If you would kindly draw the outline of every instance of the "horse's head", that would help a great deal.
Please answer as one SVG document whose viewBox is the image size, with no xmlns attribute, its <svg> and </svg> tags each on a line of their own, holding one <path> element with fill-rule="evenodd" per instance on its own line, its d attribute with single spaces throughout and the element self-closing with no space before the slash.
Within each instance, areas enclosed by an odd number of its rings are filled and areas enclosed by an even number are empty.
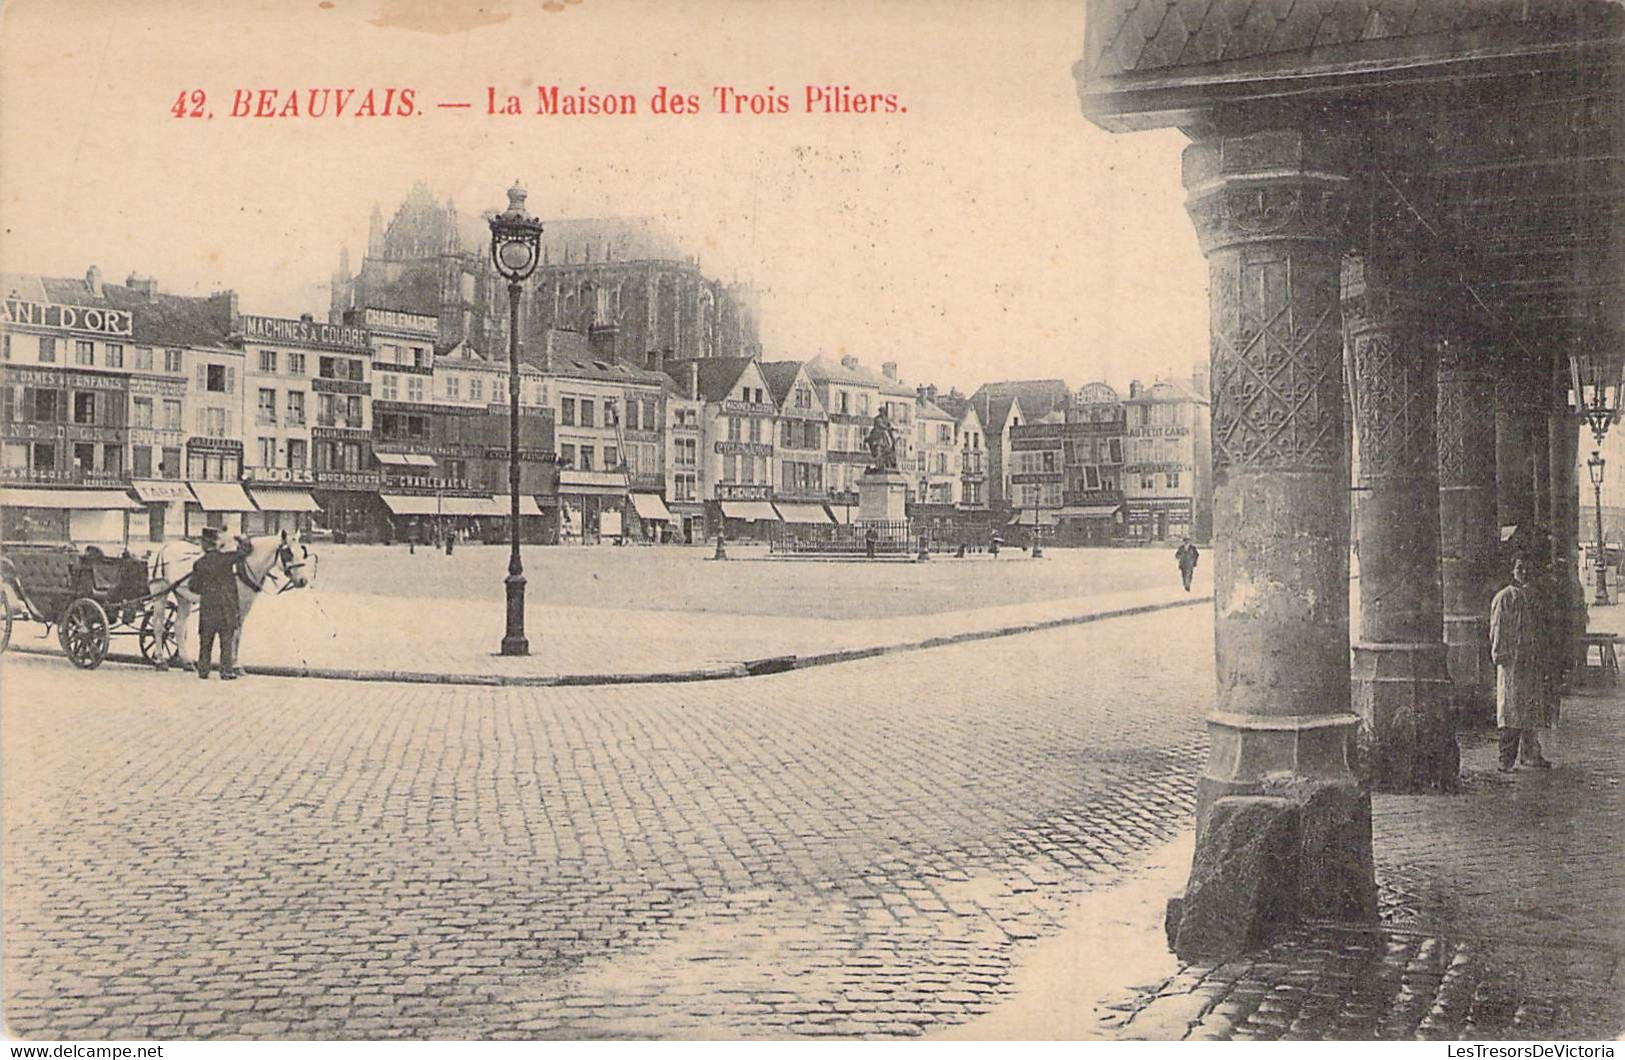
<svg viewBox="0 0 1625 1060">
<path fill-rule="evenodd" d="M 287 580 L 281 591 L 308 587 L 314 580 L 317 565 L 316 556 L 302 540 L 299 534 L 282 531 L 276 551 L 276 564 L 282 568 Z"/>
<path fill-rule="evenodd" d="M 266 583 L 283 582 L 278 592 L 307 587 L 314 578 L 315 556 L 297 536 L 284 531 L 277 535 L 239 539 L 239 550 L 242 555 L 242 570 L 252 587 L 263 589 Z"/>
</svg>

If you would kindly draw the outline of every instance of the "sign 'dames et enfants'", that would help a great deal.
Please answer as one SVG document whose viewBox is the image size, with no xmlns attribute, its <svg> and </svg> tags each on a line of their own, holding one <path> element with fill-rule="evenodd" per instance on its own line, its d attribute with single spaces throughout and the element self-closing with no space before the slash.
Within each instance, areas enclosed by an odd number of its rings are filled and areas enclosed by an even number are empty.
<svg viewBox="0 0 1625 1060">
<path fill-rule="evenodd" d="M 245 341 L 288 343 L 342 349 L 371 350 L 365 329 L 352 325 L 334 324 L 305 320 L 245 315 L 241 317 Z"/>
<path fill-rule="evenodd" d="M 26 326 L 52 330 L 100 335 L 129 337 L 133 336 L 133 315 L 132 311 L 93 306 L 83 306 L 36 302 L 14 298 L 6 298 L 0 305 L 0 324 Z"/>
</svg>

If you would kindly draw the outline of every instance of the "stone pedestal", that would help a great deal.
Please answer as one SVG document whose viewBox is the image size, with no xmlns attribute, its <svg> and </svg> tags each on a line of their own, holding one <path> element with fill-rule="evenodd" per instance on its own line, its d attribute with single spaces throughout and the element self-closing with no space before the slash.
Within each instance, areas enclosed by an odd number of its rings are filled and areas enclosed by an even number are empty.
<svg viewBox="0 0 1625 1060">
<path fill-rule="evenodd" d="M 1498 529 L 1495 394 L 1493 377 L 1482 361 L 1484 349 L 1453 338 L 1442 343 L 1438 383 L 1438 417 L 1440 540 L 1445 640 L 1457 723 L 1485 727 L 1494 725 L 1495 673 L 1489 649 L 1488 612 L 1497 584 Z"/>
<path fill-rule="evenodd" d="M 1188 207 L 1209 263 L 1217 699 L 1209 724 L 1213 747 L 1198 784 L 1197 847 L 1187 892 L 1169 905 L 1175 949 L 1185 959 L 1227 957 L 1265 941 L 1274 929 L 1305 915 L 1349 920 L 1370 919 L 1376 910 L 1368 799 L 1349 770 L 1347 750 L 1357 719 L 1348 709 L 1348 482 L 1338 292 L 1350 193 L 1346 162 L 1353 145 L 1294 128 L 1201 140 L 1186 149 L 1183 165 Z"/>
<path fill-rule="evenodd" d="M 909 479 L 900 472 L 867 469 L 858 480 L 859 505 L 858 522 L 863 523 L 901 522 L 906 519 L 906 504 L 910 489 Z"/>
<path fill-rule="evenodd" d="M 1359 719 L 1359 772 L 1379 789 L 1399 791 L 1453 790 L 1460 766 L 1450 711 L 1451 690 L 1443 638 L 1437 441 L 1437 344 L 1422 328 L 1414 293 L 1429 287 L 1407 267 L 1408 255 L 1371 253 L 1351 259 L 1344 280 L 1344 323 L 1353 362 L 1356 434 L 1359 450 L 1361 592 L 1360 639 L 1355 647 L 1351 703 Z"/>
</svg>

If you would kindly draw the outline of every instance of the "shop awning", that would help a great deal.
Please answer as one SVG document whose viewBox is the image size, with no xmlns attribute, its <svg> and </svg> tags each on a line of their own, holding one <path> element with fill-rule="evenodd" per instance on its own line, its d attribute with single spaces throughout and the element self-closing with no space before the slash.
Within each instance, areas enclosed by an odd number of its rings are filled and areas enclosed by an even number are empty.
<svg viewBox="0 0 1625 1060">
<path fill-rule="evenodd" d="M 539 516 L 543 514 L 534 497 L 530 495 L 521 494 L 519 498 L 520 516 Z M 498 494 L 491 497 L 498 510 L 496 514 L 507 516 L 511 514 L 511 494 Z"/>
<path fill-rule="evenodd" d="M 438 508 L 436 496 L 389 494 L 381 494 L 380 497 L 392 513 L 398 515 L 423 515 L 450 514 L 451 512 Z"/>
<path fill-rule="evenodd" d="M 396 466 L 431 467 L 437 466 L 435 459 L 426 454 L 383 452 L 374 451 L 374 455 L 381 464 Z"/>
<path fill-rule="evenodd" d="M 828 509 L 836 525 L 851 525 L 858 517 L 855 508 L 843 504 L 839 505 L 832 503 Z"/>
<path fill-rule="evenodd" d="M 144 502 L 189 502 L 195 499 L 192 492 L 184 481 L 137 480 L 131 483 L 138 498 Z"/>
<path fill-rule="evenodd" d="M 652 521 L 663 521 L 670 522 L 674 521 L 672 514 L 666 505 L 662 497 L 656 494 L 642 493 L 633 493 L 631 497 L 634 508 L 641 519 Z"/>
<path fill-rule="evenodd" d="M 507 515 L 508 510 L 506 498 L 499 504 L 495 498 L 490 496 L 469 497 L 463 496 L 447 496 L 443 498 L 441 511 L 446 515 L 457 516 L 482 517 Z"/>
<path fill-rule="evenodd" d="M 736 519 L 747 521 L 778 521 L 779 517 L 772 504 L 766 501 L 721 501 L 720 505 L 725 518 Z"/>
<path fill-rule="evenodd" d="M 125 491 L 106 489 L 0 489 L 0 506 L 22 508 L 39 508 L 61 510 L 142 510 L 143 505 L 131 498 Z"/>
<path fill-rule="evenodd" d="M 822 505 L 807 503 L 790 503 L 778 502 L 775 506 L 782 520 L 788 523 L 828 525 L 833 521 Z"/>
<path fill-rule="evenodd" d="M 195 481 L 188 483 L 199 504 L 204 511 L 219 512 L 251 512 L 257 510 L 240 484 L 229 482 L 203 482 Z"/>
<path fill-rule="evenodd" d="M 1030 509 L 1021 511 L 1011 520 L 1009 525 L 1033 526 L 1035 525 L 1048 527 L 1057 525 L 1059 520 L 1058 511 L 1051 509 L 1042 509 L 1035 511 Z"/>
<path fill-rule="evenodd" d="M 1122 504 L 1098 504 L 1094 505 L 1063 506 L 1058 513 L 1061 518 L 1109 518 L 1115 515 L 1121 508 Z"/>
<path fill-rule="evenodd" d="M 262 512 L 319 512 L 323 510 L 308 492 L 298 490 L 254 488 L 251 492 L 252 498 Z"/>
</svg>

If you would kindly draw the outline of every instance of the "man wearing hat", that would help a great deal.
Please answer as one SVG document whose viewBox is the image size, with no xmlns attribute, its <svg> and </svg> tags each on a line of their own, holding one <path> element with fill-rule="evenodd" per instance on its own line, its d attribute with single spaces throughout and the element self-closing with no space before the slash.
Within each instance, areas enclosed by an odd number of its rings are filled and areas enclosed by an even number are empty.
<svg viewBox="0 0 1625 1060">
<path fill-rule="evenodd" d="M 201 543 L 205 553 L 194 564 L 191 579 L 192 588 L 200 599 L 198 673 L 200 679 L 207 679 L 212 661 L 214 641 L 218 638 L 220 643 L 222 681 L 236 678 L 236 635 L 240 622 L 236 569 L 237 555 L 221 550 L 221 533 L 218 528 L 207 527 L 202 530 Z"/>
</svg>

